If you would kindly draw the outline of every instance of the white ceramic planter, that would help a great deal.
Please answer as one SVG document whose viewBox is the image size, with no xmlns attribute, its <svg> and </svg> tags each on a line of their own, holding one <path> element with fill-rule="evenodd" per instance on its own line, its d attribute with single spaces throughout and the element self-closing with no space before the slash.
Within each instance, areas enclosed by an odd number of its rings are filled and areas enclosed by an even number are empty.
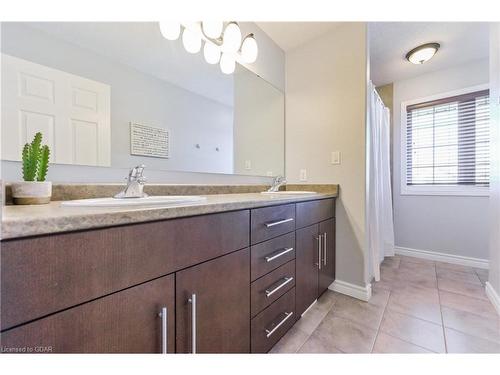
<svg viewBox="0 0 500 375">
<path fill-rule="evenodd" d="M 24 182 L 16 182 L 11 184 L 12 194 L 14 204 L 23 205 L 41 204 L 45 204 L 49 203 L 51 198 L 52 192 L 52 182 L 42 181 L 44 182 L 39 182 L 31 181 L 27 182 L 23 181 Z"/>
</svg>

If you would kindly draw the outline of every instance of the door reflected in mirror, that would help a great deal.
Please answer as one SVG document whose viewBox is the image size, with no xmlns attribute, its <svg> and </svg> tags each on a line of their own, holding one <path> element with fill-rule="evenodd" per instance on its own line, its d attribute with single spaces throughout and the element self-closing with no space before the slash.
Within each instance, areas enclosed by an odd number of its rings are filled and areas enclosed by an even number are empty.
<svg viewBox="0 0 500 375">
<path fill-rule="evenodd" d="M 40 130 L 53 151 L 51 157 L 51 163 L 123 168 L 146 163 L 148 169 L 267 176 L 284 175 L 284 94 L 265 80 L 239 64 L 232 75 L 223 74 L 217 65 L 206 64 L 202 53 L 192 54 L 186 52 L 180 40 L 172 41 L 163 38 L 157 23 L 122 22 L 118 23 L 72 22 L 62 23 L 49 22 L 45 23 L 1 23 L 2 89 L 2 160 L 20 161 L 22 146 Z"/>
</svg>

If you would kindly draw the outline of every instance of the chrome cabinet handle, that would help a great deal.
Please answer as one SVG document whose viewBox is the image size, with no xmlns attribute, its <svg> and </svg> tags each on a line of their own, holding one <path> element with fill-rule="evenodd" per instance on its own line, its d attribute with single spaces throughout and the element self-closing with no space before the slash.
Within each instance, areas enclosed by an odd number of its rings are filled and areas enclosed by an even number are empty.
<svg viewBox="0 0 500 375">
<path fill-rule="evenodd" d="M 196 316 L 196 294 L 193 293 L 191 297 L 191 298 L 187 301 L 191 303 L 192 321 L 192 353 L 196 355 L 196 321 L 197 323 Z"/>
<path fill-rule="evenodd" d="M 289 248 L 284 248 L 283 251 L 281 251 L 270 256 L 266 256 L 265 258 L 266 262 L 270 262 L 277 258 L 278 258 L 294 250 L 293 246 Z"/>
<path fill-rule="evenodd" d="M 294 221 L 294 218 L 290 218 L 281 220 L 275 222 L 265 223 L 265 226 L 268 228 L 273 227 L 277 225 L 283 224 L 289 222 Z"/>
<path fill-rule="evenodd" d="M 269 297 L 279 290 L 292 281 L 293 281 L 294 278 L 292 277 L 285 277 L 284 279 L 285 281 L 280 284 L 273 289 L 272 290 L 266 289 L 265 291 L 267 299 Z"/>
<path fill-rule="evenodd" d="M 323 263 L 325 267 L 327 264 L 327 235 L 326 231 L 323 235 L 324 237 L 323 241 L 324 253 Z"/>
<path fill-rule="evenodd" d="M 167 307 L 162 307 L 161 311 L 158 315 L 161 317 L 162 321 L 162 354 L 167 354 L 168 336 L 168 316 Z"/>
<path fill-rule="evenodd" d="M 265 329 L 266 335 L 267 339 L 268 338 L 282 325 L 293 315 L 293 312 L 284 312 L 286 316 L 285 317 L 285 318 L 278 323 L 273 329 L 269 330 L 270 329 Z"/>
<path fill-rule="evenodd" d="M 318 261 L 317 266 L 318 264 L 318 269 L 321 270 L 321 261 L 322 243 L 322 235 L 318 235 Z"/>
</svg>

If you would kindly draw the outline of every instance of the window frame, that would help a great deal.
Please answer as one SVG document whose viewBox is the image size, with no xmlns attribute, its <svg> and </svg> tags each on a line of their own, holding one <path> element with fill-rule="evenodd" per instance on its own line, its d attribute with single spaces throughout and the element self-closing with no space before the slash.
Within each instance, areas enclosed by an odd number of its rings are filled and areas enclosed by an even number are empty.
<svg viewBox="0 0 500 375">
<path fill-rule="evenodd" d="M 489 84 L 483 84 L 456 90 L 450 91 L 428 96 L 405 101 L 401 102 L 401 115 L 400 119 L 401 123 L 400 130 L 400 195 L 424 195 L 447 196 L 489 196 L 489 186 L 460 185 L 407 185 L 407 161 L 406 157 L 407 153 L 407 107 L 416 104 L 441 100 L 452 97 L 469 94 L 479 91 L 489 90 Z"/>
</svg>

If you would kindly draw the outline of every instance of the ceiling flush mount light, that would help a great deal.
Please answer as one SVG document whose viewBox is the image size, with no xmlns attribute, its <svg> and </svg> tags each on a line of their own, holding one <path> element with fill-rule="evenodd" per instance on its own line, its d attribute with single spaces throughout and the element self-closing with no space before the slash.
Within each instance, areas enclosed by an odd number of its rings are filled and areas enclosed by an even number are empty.
<svg viewBox="0 0 500 375">
<path fill-rule="evenodd" d="M 414 64 L 422 64 L 431 59 L 436 53 L 440 47 L 440 43 L 428 43 L 417 47 L 413 49 L 406 54 L 406 59 Z"/>
<path fill-rule="evenodd" d="M 188 53 L 199 53 L 204 41 L 203 54 L 206 62 L 210 64 L 215 64 L 219 63 L 221 71 L 226 74 L 232 74 L 235 69 L 236 60 L 245 63 L 252 63 L 256 61 L 258 54 L 258 45 L 253 33 L 248 34 L 243 39 L 239 25 L 235 22 L 204 21 L 188 24 L 184 24 L 176 22 L 160 22 L 159 25 L 161 34 L 168 40 L 177 40 L 181 34 L 184 47 Z"/>
</svg>

